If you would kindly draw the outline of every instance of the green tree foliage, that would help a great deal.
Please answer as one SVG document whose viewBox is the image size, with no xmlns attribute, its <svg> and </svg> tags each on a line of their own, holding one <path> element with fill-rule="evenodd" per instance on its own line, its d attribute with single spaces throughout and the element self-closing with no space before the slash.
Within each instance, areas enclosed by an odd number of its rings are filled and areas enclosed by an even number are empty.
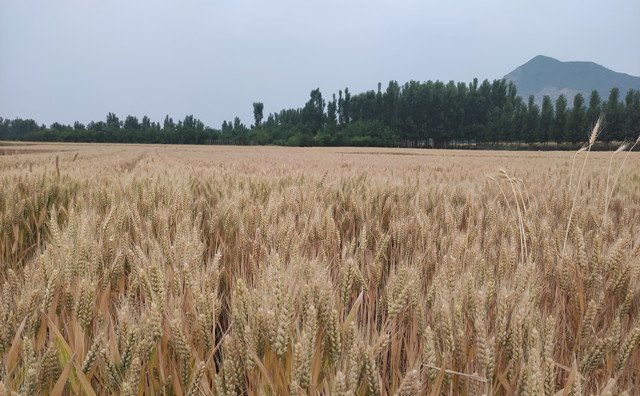
<svg viewBox="0 0 640 396">
<path fill-rule="evenodd" d="M 116 131 L 120 129 L 120 123 L 119 119 L 115 114 L 110 112 L 107 116 L 106 121 L 106 127 L 108 131 Z"/>
<path fill-rule="evenodd" d="M 332 100 L 328 102 L 327 107 L 327 120 L 328 124 L 333 125 L 337 125 L 337 103 L 335 94 L 334 93 Z"/>
<path fill-rule="evenodd" d="M 142 120 L 142 129 L 145 131 L 147 131 L 151 129 L 151 121 L 149 117 L 145 115 Z"/>
<path fill-rule="evenodd" d="M 614 140 L 623 140 L 625 136 L 624 133 L 624 110 L 623 105 L 620 101 L 620 93 L 618 88 L 612 88 L 609 95 L 607 103 L 604 106 L 606 116 L 607 128 L 603 131 L 604 133 L 603 139 L 607 141 Z"/>
<path fill-rule="evenodd" d="M 632 90 L 622 96 L 618 89 L 612 89 L 606 102 L 602 101 L 597 91 L 592 92 L 587 107 L 581 94 L 574 96 L 571 106 L 562 94 L 554 104 L 548 96 L 543 97 L 541 108 L 532 96 L 524 100 L 518 96 L 515 85 L 504 80 L 474 80 L 468 84 L 437 81 L 410 81 L 402 85 L 390 80 L 385 89 L 380 82 L 375 89 L 355 94 L 346 88 L 326 102 L 320 89 L 313 89 L 303 107 L 286 109 L 265 115 L 263 102 L 253 102 L 253 124 L 250 129 L 237 117 L 231 121 L 224 121 L 220 129 L 209 128 L 191 114 L 176 122 L 168 114 L 162 122 L 154 122 L 146 116 L 127 115 L 122 122 L 115 113 L 107 114 L 105 121 L 90 122 L 86 125 L 76 121 L 72 126 L 57 121 L 47 128 L 32 120 L 0 118 L 0 139 L 7 140 L 196 144 L 269 144 L 300 146 L 322 145 L 329 146 L 484 147 L 525 142 L 532 145 L 569 142 L 578 143 L 586 140 L 588 131 L 602 111 L 606 114 L 606 126 L 599 139 L 606 141 L 635 140 L 640 133 L 640 92 Z"/>
<path fill-rule="evenodd" d="M 343 94 L 341 90 L 339 92 L 338 107 L 338 111 L 339 123 L 342 125 L 348 124 L 350 120 L 351 102 L 351 95 L 348 89 L 349 88 L 345 88 L 344 95 L 343 99 Z"/>
<path fill-rule="evenodd" d="M 254 125 L 257 129 L 258 128 L 262 125 L 261 124 L 263 117 L 264 104 L 261 102 L 253 102 Z"/>
<path fill-rule="evenodd" d="M 130 131 L 136 131 L 141 129 L 141 126 L 137 117 L 129 115 L 125 119 L 123 126 L 124 129 Z"/>
<path fill-rule="evenodd" d="M 62 124 L 57 122 L 54 122 L 50 127 L 51 130 L 55 132 L 61 132 L 72 129 L 71 128 L 71 126 Z"/>
<path fill-rule="evenodd" d="M 310 98 L 302 110 L 302 120 L 305 127 L 306 131 L 314 135 L 323 128 L 325 115 L 324 116 L 325 102 L 319 88 L 310 92 Z"/>
<path fill-rule="evenodd" d="M 567 135 L 568 120 L 569 116 L 567 109 L 567 101 L 565 96 L 562 94 L 556 99 L 555 110 L 555 114 L 553 134 L 553 140 L 558 143 L 561 142 L 566 141 Z"/>
<path fill-rule="evenodd" d="M 526 116 L 524 130 L 524 140 L 528 143 L 533 143 L 541 141 L 540 130 L 540 110 L 538 106 L 535 102 L 535 98 L 532 94 L 528 99 Z"/>
<path fill-rule="evenodd" d="M 584 97 L 579 93 L 574 96 L 572 108 L 569 121 L 568 131 L 569 133 L 568 140 L 574 143 L 580 142 L 586 139 L 588 134 L 586 124 L 586 111 Z"/>
<path fill-rule="evenodd" d="M 633 140 L 640 136 L 640 91 L 629 90 L 625 98 L 625 129 L 627 132 L 626 139 Z"/>
<path fill-rule="evenodd" d="M 593 126 L 598 118 L 602 111 L 601 98 L 597 90 L 591 91 L 586 117 L 587 117 L 586 122 L 589 127 Z"/>
<path fill-rule="evenodd" d="M 546 142 L 550 140 L 554 126 L 554 111 L 553 104 L 549 96 L 544 95 L 543 99 L 542 104 L 540 124 L 540 142 Z"/>
</svg>

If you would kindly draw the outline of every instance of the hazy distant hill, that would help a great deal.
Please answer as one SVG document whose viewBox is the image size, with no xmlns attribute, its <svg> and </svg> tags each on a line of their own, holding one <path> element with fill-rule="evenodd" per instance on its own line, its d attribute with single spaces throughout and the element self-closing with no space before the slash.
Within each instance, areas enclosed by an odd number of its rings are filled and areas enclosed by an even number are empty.
<svg viewBox="0 0 640 396">
<path fill-rule="evenodd" d="M 519 94 L 526 100 L 530 95 L 534 95 L 538 104 L 542 101 L 543 95 L 549 95 L 554 101 L 561 93 L 566 96 L 570 107 L 575 95 L 579 92 L 583 94 L 587 103 L 588 103 L 590 93 L 594 90 L 598 90 L 602 99 L 606 100 L 612 87 L 618 87 L 620 91 L 620 99 L 624 101 L 624 97 L 629 89 L 640 90 L 640 78 L 622 73 L 618 73 L 592 62 L 573 61 L 563 62 L 553 58 L 539 55 L 507 74 L 504 78 L 515 83 Z"/>
</svg>

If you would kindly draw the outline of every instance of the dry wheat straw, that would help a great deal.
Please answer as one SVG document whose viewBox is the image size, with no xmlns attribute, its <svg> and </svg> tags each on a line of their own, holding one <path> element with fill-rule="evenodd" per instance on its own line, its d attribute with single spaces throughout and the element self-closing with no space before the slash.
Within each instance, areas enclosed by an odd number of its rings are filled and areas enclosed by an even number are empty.
<svg viewBox="0 0 640 396">
<path fill-rule="evenodd" d="M 636 368 L 640 364 L 638 303 L 640 192 L 633 172 L 639 160 L 624 144 L 615 154 L 589 153 L 603 124 L 600 118 L 585 148 L 572 156 L 562 153 L 488 153 L 334 149 L 300 150 L 206 147 L 68 146 L 75 156 L 46 153 L 0 158 L 0 353 L 0 393 L 71 394 L 328 394 L 351 395 L 378 394 L 613 394 L 640 389 Z M 576 159 L 586 151 L 579 173 L 573 176 Z M 614 163 L 622 151 L 627 151 L 617 171 Z M 605 197 L 596 191 L 605 186 Z"/>
</svg>

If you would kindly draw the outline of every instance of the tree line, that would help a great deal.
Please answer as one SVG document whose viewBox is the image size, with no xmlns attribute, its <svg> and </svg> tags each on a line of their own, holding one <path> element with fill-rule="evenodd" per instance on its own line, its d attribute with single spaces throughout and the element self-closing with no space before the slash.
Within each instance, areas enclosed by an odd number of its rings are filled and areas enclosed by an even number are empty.
<svg viewBox="0 0 640 396">
<path fill-rule="evenodd" d="M 284 109 L 264 116 L 264 103 L 253 103 L 254 124 L 247 126 L 237 117 L 232 121 L 224 121 L 220 129 L 212 128 L 190 115 L 176 122 L 167 115 L 163 122 L 152 121 L 145 115 L 141 120 L 129 114 L 123 121 L 115 113 L 109 113 L 104 121 L 68 125 L 56 122 L 48 127 L 30 119 L 0 119 L 0 140 L 80 142 L 265 145 L 270 144 L 293 146 L 339 146 L 470 147 L 503 144 L 525 144 L 552 148 L 567 143 L 576 144 L 586 140 L 591 127 L 601 113 L 605 114 L 606 126 L 599 139 L 604 142 L 634 140 L 640 135 L 640 91 L 630 90 L 623 97 L 618 88 L 613 88 L 605 100 L 594 90 L 587 99 L 579 92 L 570 101 L 562 94 L 554 101 L 546 95 L 539 106 L 531 95 L 526 101 L 518 95 L 515 84 L 502 79 L 479 82 L 476 78 L 470 83 L 431 81 L 423 82 L 411 81 L 403 85 L 391 80 L 383 92 L 380 82 L 376 89 L 352 95 L 347 87 L 326 100 L 319 89 L 312 90 L 308 101 L 300 108 Z"/>
</svg>

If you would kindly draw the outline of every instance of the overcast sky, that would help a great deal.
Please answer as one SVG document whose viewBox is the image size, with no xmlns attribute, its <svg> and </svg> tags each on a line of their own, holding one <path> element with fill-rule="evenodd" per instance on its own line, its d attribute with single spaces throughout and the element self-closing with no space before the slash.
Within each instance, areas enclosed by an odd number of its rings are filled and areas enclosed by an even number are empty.
<svg viewBox="0 0 640 396">
<path fill-rule="evenodd" d="M 238 114 L 249 125 L 252 120 L 252 102 L 263 101 L 266 113 L 304 105 L 312 88 L 320 87 L 326 98 L 347 85 L 353 93 L 376 88 L 378 82 L 418 80 L 470 81 L 474 78 L 499 78 L 536 55 L 543 54 L 563 60 L 590 60 L 620 72 L 640 76 L 640 1 L 636 0 L 526 0 L 457 0 L 426 1 L 422 0 L 270 0 L 0 0 L 0 117 L 33 118 L 42 123 L 103 120 L 107 112 L 115 112 L 122 120 L 128 114 L 149 116 L 159 122 L 168 114 L 179 120 L 189 113 L 215 127 Z"/>
</svg>

